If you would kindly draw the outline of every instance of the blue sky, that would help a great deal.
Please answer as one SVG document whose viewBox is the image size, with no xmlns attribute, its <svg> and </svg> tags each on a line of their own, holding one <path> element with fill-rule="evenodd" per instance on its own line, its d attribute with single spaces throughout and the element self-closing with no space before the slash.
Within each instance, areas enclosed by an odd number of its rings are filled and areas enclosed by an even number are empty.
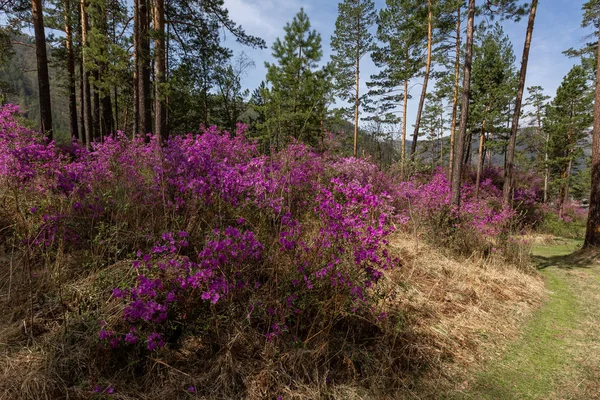
<svg viewBox="0 0 600 400">
<path fill-rule="evenodd" d="M 254 60 L 256 67 L 248 72 L 242 84 L 252 90 L 264 79 L 266 72 L 264 61 L 273 61 L 271 54 L 271 46 L 276 38 L 284 35 L 283 28 L 303 6 L 309 16 L 313 27 L 322 35 L 324 50 L 323 62 L 328 61 L 330 54 L 329 42 L 335 26 L 338 1 L 332 0 L 225 0 L 225 5 L 228 9 L 232 19 L 243 26 L 247 33 L 261 37 L 267 42 L 268 49 L 257 50 L 241 47 L 228 38 L 226 43 L 237 52 L 243 51 Z M 565 57 L 562 52 L 571 47 L 580 47 L 592 30 L 581 28 L 581 7 L 584 0 L 544 0 L 539 3 L 530 52 L 526 86 L 538 85 L 544 87 L 546 94 L 553 96 L 562 79 L 578 60 Z M 517 68 L 519 68 L 524 41 L 527 17 L 517 23 L 509 21 L 503 23 L 504 29 L 512 41 L 517 61 Z M 367 55 L 362 62 L 361 92 L 367 91 L 365 82 L 369 75 L 378 71 Z M 416 111 L 416 101 L 412 100 L 409 105 L 407 122 L 411 127 Z M 386 0 L 375 0 L 376 8 L 383 8 Z M 421 86 L 413 86 L 413 96 L 418 97 Z"/>
</svg>

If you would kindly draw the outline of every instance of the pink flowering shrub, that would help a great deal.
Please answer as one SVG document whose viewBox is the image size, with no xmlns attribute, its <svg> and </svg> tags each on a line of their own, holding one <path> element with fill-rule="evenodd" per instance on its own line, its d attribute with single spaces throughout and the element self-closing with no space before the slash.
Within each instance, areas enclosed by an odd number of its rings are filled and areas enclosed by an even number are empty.
<svg viewBox="0 0 600 400">
<path fill-rule="evenodd" d="M 207 357 L 215 357 L 241 333 L 261 346 L 281 349 L 313 345 L 314 337 L 327 337 L 332 331 L 377 330 L 387 316 L 380 309 L 385 298 L 380 281 L 385 271 L 400 265 L 388 249 L 390 234 L 397 228 L 417 231 L 437 242 L 471 252 L 476 245 L 491 252 L 510 231 L 518 212 L 501 207 L 499 186 L 490 178 L 483 179 L 477 199 L 469 182 L 463 189 L 461 211 L 450 207 L 450 184 L 441 170 L 403 182 L 367 160 L 337 157 L 296 142 L 270 155 L 261 154 L 256 144 L 245 138 L 246 126 L 239 125 L 234 135 L 207 127 L 201 134 L 173 137 L 163 144 L 154 136 L 130 138 L 120 132 L 87 150 L 76 142 L 61 148 L 19 124 L 17 108 L 5 105 L 0 111 L 0 195 L 5 205 L 0 212 L 0 230 L 42 270 L 50 265 L 64 268 L 59 255 L 71 254 L 77 267 L 60 274 L 92 274 L 123 262 L 132 268 L 131 275 L 119 277 L 108 299 L 117 315 L 106 315 L 94 304 L 94 318 L 100 326 L 94 339 L 102 343 L 106 359 L 125 362 L 165 347 L 180 345 L 188 337 L 199 339 Z M 330 360 L 344 352 L 345 340 L 329 344 Z M 530 202 L 531 195 L 524 189 L 520 196 Z"/>
<path fill-rule="evenodd" d="M 391 197 L 383 191 L 385 175 L 369 162 L 333 158 L 313 152 L 309 147 L 296 143 L 270 156 L 260 155 L 256 145 L 245 138 L 245 127 L 240 125 L 234 136 L 209 127 L 201 134 L 173 138 L 161 145 L 155 136 L 130 139 L 120 132 L 87 150 L 76 143 L 60 149 L 41 136 L 17 125 L 14 108 L 2 110 L 0 149 L 4 169 L 0 170 L 1 190 L 19 193 L 7 218 L 19 209 L 26 211 L 21 236 L 35 258 L 63 252 L 87 252 L 91 268 L 104 268 L 117 261 L 131 258 L 137 273 L 134 282 L 123 281 L 113 292 L 114 301 L 123 303 L 122 322 L 102 325 L 98 339 L 109 348 L 143 348 L 151 352 L 191 334 L 207 338 L 234 328 L 229 321 L 243 321 L 246 329 L 263 336 L 266 341 L 280 343 L 306 340 L 314 331 L 314 324 L 331 324 L 344 313 L 358 313 L 376 323 L 380 316 L 373 311 L 379 295 L 377 284 L 384 271 L 398 264 L 387 252 L 387 238 L 393 230 Z"/>
<path fill-rule="evenodd" d="M 501 191 L 488 179 L 484 180 L 480 186 L 479 197 L 475 197 L 473 185 L 466 184 L 461 191 L 461 206 L 459 211 L 451 207 L 451 185 L 444 172 L 438 169 L 432 176 L 417 176 L 405 182 L 398 183 L 394 188 L 394 204 L 404 224 L 412 230 L 416 224 L 418 231 L 433 238 L 437 243 L 443 242 L 447 245 L 458 239 L 461 252 L 468 253 L 484 243 L 491 248 L 492 242 L 501 235 L 507 234 L 516 214 L 511 208 L 503 208 L 501 204 Z"/>
</svg>

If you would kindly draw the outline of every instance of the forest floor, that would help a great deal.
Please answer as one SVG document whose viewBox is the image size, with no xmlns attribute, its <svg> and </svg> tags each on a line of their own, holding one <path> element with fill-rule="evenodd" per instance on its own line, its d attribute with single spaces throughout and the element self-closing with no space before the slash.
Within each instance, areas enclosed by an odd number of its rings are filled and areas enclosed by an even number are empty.
<svg viewBox="0 0 600 400">
<path fill-rule="evenodd" d="M 549 243 L 541 244 L 533 247 L 533 258 L 546 284 L 546 297 L 543 304 L 524 325 L 520 335 L 513 341 L 482 370 L 475 373 L 465 389 L 451 394 L 447 398 L 456 399 L 600 399 L 600 262 L 596 254 L 578 252 L 582 242 L 569 239 L 554 239 Z"/>
</svg>

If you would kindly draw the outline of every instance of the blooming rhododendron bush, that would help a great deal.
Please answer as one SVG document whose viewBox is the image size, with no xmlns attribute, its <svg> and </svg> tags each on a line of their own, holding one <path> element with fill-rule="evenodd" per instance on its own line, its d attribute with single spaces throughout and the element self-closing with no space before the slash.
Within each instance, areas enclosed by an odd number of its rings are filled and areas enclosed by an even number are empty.
<svg viewBox="0 0 600 400">
<path fill-rule="evenodd" d="M 303 381 L 324 384 L 353 380 L 384 368 L 392 379 L 398 373 L 403 344 L 396 340 L 400 317 L 388 295 L 390 289 L 382 280 L 387 271 L 401 267 L 387 243 L 395 229 L 436 233 L 442 242 L 467 233 L 492 246 L 499 246 L 497 237 L 507 235 L 518 213 L 500 206 L 500 192 L 490 180 L 484 180 L 477 199 L 470 184 L 465 187 L 461 212 L 449 207 L 449 184 L 442 171 L 403 182 L 365 160 L 316 153 L 305 145 L 294 143 L 268 156 L 259 153 L 257 145 L 245 138 L 245 127 L 240 124 L 234 136 L 209 127 L 200 134 L 174 137 L 162 144 L 153 136 L 129 138 L 120 132 L 87 150 L 77 143 L 60 148 L 19 123 L 18 108 L 8 105 L 0 109 L 0 213 L 1 245 L 17 256 L 22 270 L 9 272 L 11 277 L 21 274 L 28 290 L 9 292 L 9 302 L 29 304 L 29 319 L 22 315 L 27 336 L 36 331 L 34 296 L 51 299 L 54 322 L 64 325 L 65 345 L 94 348 L 86 365 L 62 363 L 59 375 L 84 391 L 105 390 L 102 381 L 116 370 L 129 371 L 131 377 L 152 371 L 159 356 L 163 367 L 178 362 L 177 354 L 204 361 L 197 367 L 203 375 L 188 380 L 195 394 L 237 396 L 256 389 L 257 381 L 266 385 L 260 396 L 276 394 L 274 378 L 264 378 L 257 360 L 269 360 Z M 92 289 L 66 284 L 75 279 L 84 280 Z M 93 330 L 93 338 L 79 333 Z"/>
</svg>

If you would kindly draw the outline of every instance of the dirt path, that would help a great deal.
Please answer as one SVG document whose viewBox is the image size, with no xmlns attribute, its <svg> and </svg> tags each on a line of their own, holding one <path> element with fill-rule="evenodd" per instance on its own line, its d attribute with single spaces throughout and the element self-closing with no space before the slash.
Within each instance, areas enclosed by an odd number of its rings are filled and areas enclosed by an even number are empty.
<svg viewBox="0 0 600 400">
<path fill-rule="evenodd" d="M 600 263 L 589 258 L 569 255 L 581 245 L 574 240 L 555 240 L 553 244 L 535 247 L 533 254 L 538 267 L 546 282 L 547 300 L 523 329 L 522 336 L 508 347 L 502 358 L 488 366 L 486 370 L 477 374 L 469 390 L 454 394 L 450 398 L 465 399 L 582 399 L 600 399 Z"/>
</svg>

